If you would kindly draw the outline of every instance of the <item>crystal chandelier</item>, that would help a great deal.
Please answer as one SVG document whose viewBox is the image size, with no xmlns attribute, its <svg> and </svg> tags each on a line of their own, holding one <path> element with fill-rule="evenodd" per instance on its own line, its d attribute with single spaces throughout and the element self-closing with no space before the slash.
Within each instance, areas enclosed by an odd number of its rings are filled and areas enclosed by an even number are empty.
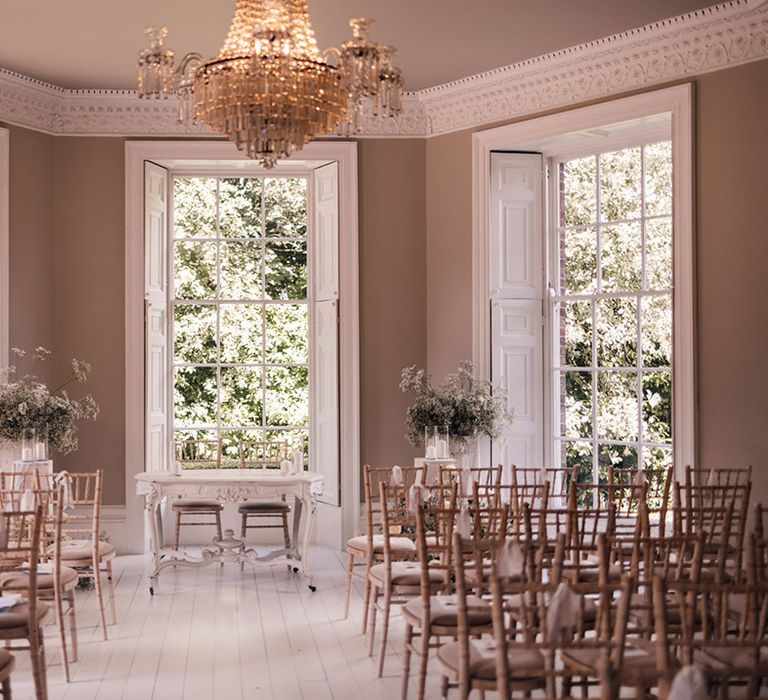
<svg viewBox="0 0 768 700">
<path fill-rule="evenodd" d="M 140 98 L 177 96 L 179 122 L 207 124 L 214 132 L 225 135 L 250 158 L 259 160 L 265 168 L 272 168 L 279 159 L 288 157 L 314 138 L 341 129 L 345 134 L 362 129 L 365 99 L 371 100 L 373 116 L 394 117 L 402 111 L 403 77 L 393 62 L 394 48 L 372 42 L 368 37 L 371 19 L 351 18 L 352 38 L 338 47 L 319 52 L 309 17 L 306 0 L 237 0 L 234 16 L 227 36 L 218 56 L 205 61 L 198 53 L 189 53 L 175 66 L 175 53 L 163 45 L 168 30 L 152 28 L 145 30 L 151 45 L 139 53 L 137 91 Z"/>
</svg>

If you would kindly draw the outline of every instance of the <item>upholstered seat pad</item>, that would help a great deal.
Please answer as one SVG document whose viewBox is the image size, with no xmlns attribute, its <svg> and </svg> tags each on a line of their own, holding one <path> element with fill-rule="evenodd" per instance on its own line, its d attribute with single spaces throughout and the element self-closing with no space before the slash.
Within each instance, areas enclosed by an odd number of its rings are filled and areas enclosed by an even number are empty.
<svg viewBox="0 0 768 700">
<path fill-rule="evenodd" d="M 61 549 L 61 559 L 68 562 L 77 561 L 90 561 L 93 557 L 93 547 L 91 542 L 85 543 L 64 544 Z M 100 559 L 106 556 L 114 554 L 115 551 L 114 546 L 106 542 L 98 541 L 98 554 Z"/>
<path fill-rule="evenodd" d="M 15 628 L 23 628 L 27 626 L 29 619 L 29 606 L 25 602 L 14 606 L 10 610 L 0 613 L 0 630 L 7 630 Z M 38 623 L 41 623 L 45 618 L 49 610 L 49 606 L 42 602 L 38 602 L 36 612 Z"/>
<path fill-rule="evenodd" d="M 458 627 L 458 608 L 455 596 L 433 596 L 430 598 L 429 613 L 430 623 L 435 626 Z M 475 596 L 467 596 L 467 614 L 468 624 L 472 627 L 487 626 L 491 624 L 491 610 L 488 602 Z M 400 611 L 408 623 L 414 625 L 421 625 L 423 606 L 421 598 L 415 598 L 407 602 Z"/>
<path fill-rule="evenodd" d="M 402 552 L 416 552 L 415 542 L 407 537 L 400 537 L 394 536 L 390 538 L 390 547 L 393 551 Z M 347 542 L 347 547 L 351 549 L 358 550 L 363 554 L 368 551 L 368 537 L 364 535 L 351 538 Z M 374 553 L 383 553 L 384 549 L 384 538 L 382 534 L 373 535 L 373 547 Z"/>
<path fill-rule="evenodd" d="M 720 647 L 714 646 L 701 649 L 695 655 L 695 661 L 705 666 L 709 666 L 718 671 L 724 672 L 730 669 L 749 669 L 753 667 L 755 662 L 754 655 L 754 650 L 744 647 Z M 768 673 L 768 649 L 762 647 L 759 654 L 759 670 L 763 673 Z"/>
<path fill-rule="evenodd" d="M 620 675 L 620 681 L 627 683 L 631 683 L 638 679 L 654 686 L 658 675 L 658 668 L 654 643 L 644 639 L 628 639 L 625 646 Z M 595 673 L 602 650 L 593 648 L 586 649 L 565 649 L 562 653 L 563 663 L 568 667 L 575 670 L 589 670 Z"/>
<path fill-rule="evenodd" d="M 215 500 L 193 499 L 177 499 L 172 502 L 172 509 L 177 510 L 188 510 L 193 512 L 202 511 L 221 511 L 223 508 L 223 504 Z"/>
<path fill-rule="evenodd" d="M 271 511 L 290 512 L 290 507 L 286 502 L 280 501 L 248 501 L 238 504 L 238 513 L 248 512 Z"/>
<path fill-rule="evenodd" d="M 392 565 L 392 576 L 391 581 L 393 585 L 410 586 L 420 586 L 421 567 L 418 562 L 394 562 Z M 373 566 L 370 570 L 370 577 L 380 586 L 386 582 L 387 565 L 382 563 Z M 429 571 L 429 580 L 438 583 L 443 580 L 445 571 L 436 569 Z"/>
<path fill-rule="evenodd" d="M 530 649 L 515 645 L 508 649 L 508 659 L 510 674 L 519 680 L 523 678 L 534 680 L 539 680 L 543 684 L 540 671 L 544 669 L 546 659 L 539 649 Z M 469 670 L 472 677 L 484 680 L 496 680 L 496 664 L 495 651 L 483 640 L 470 640 Z M 454 677 L 458 672 L 460 651 L 458 642 L 453 642 L 439 647 L 437 651 L 438 663 Z"/>
<path fill-rule="evenodd" d="M 4 591 L 26 591 L 29 587 L 29 572 L 19 571 L 4 574 L 0 576 L 0 588 Z M 38 574 L 37 579 L 37 585 L 39 590 L 44 590 L 52 591 L 54 588 L 54 574 Z M 61 566 L 61 582 L 63 586 L 73 583 L 78 579 L 78 573 L 73 568 Z"/>
</svg>

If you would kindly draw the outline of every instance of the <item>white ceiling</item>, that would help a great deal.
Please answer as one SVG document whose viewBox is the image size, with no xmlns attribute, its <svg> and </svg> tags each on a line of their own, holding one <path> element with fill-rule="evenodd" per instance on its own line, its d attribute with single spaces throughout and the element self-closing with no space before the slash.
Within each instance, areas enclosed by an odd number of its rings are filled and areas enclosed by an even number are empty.
<svg viewBox="0 0 768 700">
<path fill-rule="evenodd" d="M 341 43 L 348 35 L 347 19 L 351 16 L 369 16 L 376 20 L 372 38 L 396 45 L 408 90 L 421 89 L 595 39 L 714 4 L 708 0 L 385 0 L 309 0 L 310 13 L 321 49 Z M 149 25 L 166 25 L 169 29 L 168 45 L 180 55 L 195 49 L 206 56 L 215 55 L 226 33 L 235 3 L 229 0 L 2 0 L 0 19 L 0 66 L 68 88 L 97 88 L 130 89 L 134 87 L 136 53 L 145 46 L 144 28 Z"/>
</svg>

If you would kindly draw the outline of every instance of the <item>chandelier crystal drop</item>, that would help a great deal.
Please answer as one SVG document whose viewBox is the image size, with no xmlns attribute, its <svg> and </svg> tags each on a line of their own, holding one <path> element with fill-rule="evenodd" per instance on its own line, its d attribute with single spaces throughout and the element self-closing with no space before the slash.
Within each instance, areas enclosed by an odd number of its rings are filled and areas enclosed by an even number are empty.
<svg viewBox="0 0 768 700">
<path fill-rule="evenodd" d="M 168 30 L 152 28 L 145 30 L 151 44 L 138 55 L 137 91 L 140 98 L 177 96 L 179 122 L 207 124 L 214 132 L 224 135 L 250 158 L 259 160 L 265 168 L 272 168 L 279 159 L 288 157 L 314 138 L 338 130 L 347 134 L 363 129 L 365 100 L 370 100 L 374 117 L 396 117 L 402 110 L 403 77 L 393 62 L 394 48 L 371 41 L 367 36 L 373 20 L 362 18 L 351 18 L 352 38 L 339 47 L 320 52 L 310 22 L 306 0 L 237 0 L 230 30 L 217 57 L 205 60 L 197 53 L 189 53 L 175 66 L 175 53 L 163 45 Z"/>
</svg>

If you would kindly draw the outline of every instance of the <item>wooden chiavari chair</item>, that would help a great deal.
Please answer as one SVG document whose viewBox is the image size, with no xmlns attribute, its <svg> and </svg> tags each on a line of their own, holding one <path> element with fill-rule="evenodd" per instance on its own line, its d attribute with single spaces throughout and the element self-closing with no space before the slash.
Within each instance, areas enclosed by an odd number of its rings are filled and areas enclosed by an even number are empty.
<svg viewBox="0 0 768 700">
<path fill-rule="evenodd" d="M 221 515 L 223 508 L 223 503 L 213 499 L 191 499 L 177 498 L 170 505 L 175 516 L 174 549 L 178 550 L 180 537 L 181 527 L 196 526 L 215 526 L 217 538 L 222 539 Z M 175 442 L 174 446 L 176 459 L 182 468 L 193 469 L 221 468 L 222 454 L 221 440 L 184 440 Z M 212 517 L 214 521 L 208 520 L 198 520 L 201 518 Z"/>
<path fill-rule="evenodd" d="M 37 575 L 37 596 L 39 600 L 53 602 L 55 610 L 61 646 L 62 664 L 66 682 L 70 681 L 69 662 L 78 658 L 75 592 L 78 581 L 77 570 L 62 565 L 61 557 L 63 513 L 64 507 L 63 486 L 59 484 L 50 489 L 38 488 L 32 491 L 35 507 L 40 507 L 42 514 L 41 537 Z M 29 595 L 29 576 L 24 572 L 0 573 L 0 588 L 6 593 L 15 593 Z M 29 491 L 2 491 L 0 497 L 4 509 L 21 510 L 21 502 Z M 66 634 L 67 617 L 69 621 L 72 655 L 70 660 Z M 66 608 L 63 602 L 66 597 Z"/>
<path fill-rule="evenodd" d="M 456 483 L 459 497 L 468 498 L 472 495 L 474 482 L 485 488 L 492 489 L 497 487 L 501 484 L 502 469 L 501 465 L 484 467 L 463 467 L 453 464 L 440 464 L 438 475 L 438 485 L 444 488 Z"/>
<path fill-rule="evenodd" d="M 411 485 L 422 482 L 423 467 L 396 467 L 400 472 L 394 472 L 394 467 L 372 467 L 364 464 L 363 471 L 364 503 L 366 523 L 366 532 L 349 539 L 346 544 L 347 564 L 345 580 L 344 605 L 344 619 L 348 617 L 349 613 L 352 579 L 356 578 L 362 581 L 364 586 L 362 625 L 362 634 L 366 633 L 368 620 L 371 585 L 368 574 L 371 566 L 384 560 L 384 538 L 379 486 L 381 482 L 392 484 L 393 473 L 399 473 L 402 487 L 406 495 Z M 412 531 L 408 536 L 389 537 L 390 552 L 393 559 L 407 560 L 416 557 L 416 548 Z M 357 573 L 355 569 L 365 567 L 364 574 Z"/>
<path fill-rule="evenodd" d="M 751 485 L 752 466 L 729 468 L 716 467 L 708 469 L 700 467 L 694 467 L 687 465 L 685 469 L 685 485 L 736 486 L 742 486 Z"/>
<path fill-rule="evenodd" d="M 670 683 L 678 666 L 696 664 L 702 671 L 710 687 L 710 694 L 715 690 L 717 698 L 727 698 L 740 691 L 742 697 L 756 698 L 768 675 L 768 637 L 765 620 L 768 615 L 768 584 L 720 583 L 704 581 L 670 582 L 659 576 L 654 579 L 656 637 L 667 642 L 659 646 L 657 660 L 661 676 L 659 696 L 666 699 Z M 729 612 L 734 609 L 731 600 L 735 595 L 744 601 L 736 621 Z M 669 623 L 670 613 L 679 615 L 680 623 L 675 635 Z"/>
<path fill-rule="evenodd" d="M 493 567 L 490 583 L 492 597 L 493 639 L 472 639 L 461 630 L 456 643 L 443 646 L 438 651 L 438 659 L 444 675 L 444 690 L 451 675 L 456 677 L 461 697 L 466 699 L 471 689 L 496 690 L 500 698 L 507 699 L 520 692 L 526 697 L 536 690 L 543 690 L 548 698 L 562 698 L 570 693 L 570 666 L 562 662 L 568 653 L 591 652 L 590 660 L 599 668 L 595 672 L 601 683 L 601 697 L 612 700 L 618 697 L 617 689 L 612 682 L 612 671 L 621 666 L 621 648 L 616 640 L 623 639 L 623 628 L 626 624 L 627 584 L 566 584 L 529 581 L 505 577 L 499 573 L 498 554 L 493 559 Z M 568 621 L 548 612 L 559 589 L 574 596 L 576 606 L 574 627 L 566 631 L 561 623 Z M 601 614 L 600 634 L 587 636 L 581 624 L 581 613 L 586 595 L 598 598 Z M 462 591 L 458 590 L 458 602 L 461 618 L 466 608 Z M 511 624 L 507 613 L 511 610 L 516 614 Z"/>
<path fill-rule="evenodd" d="M 115 556 L 114 545 L 100 539 L 100 526 L 103 472 L 100 468 L 94 472 L 60 472 L 56 474 L 39 474 L 43 489 L 53 490 L 60 482 L 63 489 L 63 499 L 71 509 L 67 511 L 66 518 L 62 524 L 61 546 L 59 555 L 62 565 L 77 570 L 79 580 L 88 579 L 93 580 L 98 602 L 100 619 L 104 640 L 108 639 L 102 576 L 106 574 L 112 625 L 117 621 L 112 561 Z"/>
<path fill-rule="evenodd" d="M 248 529 L 281 529 L 285 547 L 290 549 L 291 543 L 288 518 L 291 509 L 284 494 L 279 500 L 250 500 L 239 503 L 238 512 L 241 517 L 241 538 L 245 541 Z M 269 469 L 279 470 L 281 462 L 288 458 L 288 443 L 284 441 L 240 441 L 239 446 L 240 469 L 260 469 L 265 472 Z M 258 524 L 248 524 L 254 518 Z"/>
<path fill-rule="evenodd" d="M 577 467 L 561 468 L 541 467 L 537 468 L 512 466 L 511 474 L 513 483 L 521 487 L 549 482 L 549 490 L 548 494 L 550 499 L 549 508 L 566 508 L 571 483 L 577 482 Z"/>
<path fill-rule="evenodd" d="M 378 612 L 382 614 L 383 624 L 383 635 L 379 668 L 381 674 L 387 638 L 389 621 L 392 605 L 404 603 L 419 594 L 421 589 L 421 563 L 413 560 L 414 553 L 405 561 L 401 549 L 393 547 L 393 542 L 396 538 L 411 537 L 416 548 L 414 525 L 419 510 L 424 507 L 422 502 L 443 503 L 443 489 L 438 486 L 428 487 L 418 483 L 406 488 L 405 483 L 389 483 L 385 480 L 379 482 L 379 503 L 381 510 L 381 527 L 383 539 L 383 561 L 368 568 L 368 580 L 370 584 L 370 593 L 368 609 L 368 655 L 373 656 Z M 437 568 L 429 567 L 429 572 L 436 586 L 443 580 Z M 451 507 L 455 506 L 456 490 L 454 486 L 448 489 L 453 499 Z M 435 541 L 439 541 L 442 533 L 435 531 Z M 379 603 L 380 596 L 384 599 Z"/>
<path fill-rule="evenodd" d="M 42 507 L 29 511 L 0 511 L 0 572 L 4 576 L 18 574 L 26 577 L 28 597 L 0 614 L 0 638 L 10 650 L 26 650 L 30 653 L 36 700 L 47 700 L 48 695 L 43 626 L 49 611 L 48 605 L 39 601 L 37 592 L 38 570 L 43 520 Z M 6 655 L 0 655 L 0 663 L 3 667 L 2 676 L 6 664 L 11 662 Z M 10 698 L 10 688 L 4 683 L 3 695 Z M 26 646 L 17 646 L 18 639 L 26 642 Z"/>
<path fill-rule="evenodd" d="M 417 698 L 424 699 L 430 648 L 440 647 L 440 637 L 455 637 L 459 628 L 456 604 L 454 574 L 457 566 L 463 565 L 465 557 L 472 560 L 473 583 L 466 582 L 474 591 L 467 601 L 466 623 L 471 634 L 481 634 L 491 630 L 491 617 L 489 604 L 485 598 L 486 564 L 493 544 L 503 535 L 507 509 L 484 509 L 474 508 L 474 518 L 468 506 L 457 507 L 456 484 L 439 490 L 439 499 L 417 510 L 417 545 L 420 567 L 420 585 L 419 596 L 406 602 L 401 611 L 405 623 L 403 671 L 401 693 L 403 700 L 407 697 L 411 666 L 411 658 L 414 653 L 419 661 L 417 684 Z M 472 555 L 479 549 L 485 549 L 486 557 Z"/>
</svg>

